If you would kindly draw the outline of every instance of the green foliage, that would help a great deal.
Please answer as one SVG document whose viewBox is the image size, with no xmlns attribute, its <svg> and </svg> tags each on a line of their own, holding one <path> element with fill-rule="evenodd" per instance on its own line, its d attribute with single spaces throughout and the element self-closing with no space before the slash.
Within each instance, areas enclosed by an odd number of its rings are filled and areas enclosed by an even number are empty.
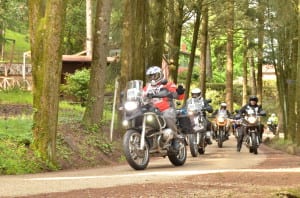
<svg viewBox="0 0 300 198">
<path fill-rule="evenodd" d="M 113 144 L 104 136 L 99 136 L 99 134 L 95 134 L 94 136 L 90 136 L 90 137 L 87 141 L 88 144 L 97 148 L 102 152 L 106 154 L 108 154 L 112 153 L 113 149 Z"/>
<path fill-rule="evenodd" d="M 61 86 L 61 89 L 63 93 L 76 97 L 77 101 L 81 102 L 83 105 L 86 100 L 87 100 L 88 94 L 88 89 L 90 77 L 90 70 L 85 68 L 81 70 L 76 70 L 74 74 L 67 74 L 65 80 L 66 80 L 66 84 Z"/>
<path fill-rule="evenodd" d="M 16 41 L 15 45 L 15 49 L 13 49 L 17 52 L 23 52 L 28 51 L 30 50 L 30 46 L 28 34 L 24 34 L 12 31 L 12 30 L 7 29 L 5 33 L 5 37 L 7 38 L 14 39 Z M 9 40 L 6 47 L 9 49 L 11 48 L 12 41 L 11 43 Z"/>
<path fill-rule="evenodd" d="M 7 138 L 1 137 L 0 140 L 0 175 L 3 174 L 15 174 L 34 173 L 39 172 L 42 170 L 43 164 L 38 158 L 36 158 L 32 152 L 26 145 L 19 142 L 12 138 Z"/>
<path fill-rule="evenodd" d="M 33 96 L 32 98 L 32 93 L 28 91 L 26 91 L 19 89 L 11 89 L 9 90 L 0 90 L 0 103 L 3 104 L 32 104 Z"/>
<path fill-rule="evenodd" d="M 63 43 L 64 50 L 64 54 L 72 54 L 77 53 L 81 51 L 83 51 L 86 39 L 86 19 L 85 14 L 86 16 L 85 2 L 76 0 L 69 0 L 69 2 L 67 5 L 67 10 L 65 28 L 64 27 L 65 32 L 64 33 L 65 37 Z"/>
<path fill-rule="evenodd" d="M 59 110 L 60 108 L 58 119 L 59 124 L 63 124 L 75 122 L 81 122 L 84 111 L 84 109 L 81 105 L 77 105 L 72 103 L 70 103 L 66 101 L 61 101 L 59 104 Z"/>
<path fill-rule="evenodd" d="M 31 135 L 30 137 L 32 125 L 32 118 L 31 116 L 21 115 L 17 117 L 7 117 L 3 119 L 0 119 L 0 137 L 2 136 L 13 137 L 18 141 L 31 141 Z"/>
<path fill-rule="evenodd" d="M 16 174 L 33 173 L 40 172 L 44 164 L 40 159 L 35 156 L 29 146 L 32 141 L 32 132 L 31 134 L 32 119 L 28 116 L 21 116 L 19 117 L 12 117 L 0 120 L 0 170 L 0 174 Z"/>
<path fill-rule="evenodd" d="M 27 2 L 26 0 L 10 0 L 8 1 L 0 1 L 1 2 L 0 7 L 0 22 L 1 26 L 3 24 L 5 28 L 7 28 L 17 32 L 23 33 L 27 32 L 28 28 L 28 7 L 26 6 Z"/>
</svg>

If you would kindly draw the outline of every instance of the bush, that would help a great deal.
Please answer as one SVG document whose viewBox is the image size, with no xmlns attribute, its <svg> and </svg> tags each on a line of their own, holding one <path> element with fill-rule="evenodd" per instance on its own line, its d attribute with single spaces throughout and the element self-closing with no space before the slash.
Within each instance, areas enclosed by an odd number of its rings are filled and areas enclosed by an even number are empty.
<svg viewBox="0 0 300 198">
<path fill-rule="evenodd" d="M 67 83 L 61 86 L 61 91 L 65 94 L 75 97 L 77 101 L 81 102 L 83 104 L 87 101 L 88 93 L 88 89 L 90 78 L 90 70 L 85 68 L 81 70 L 76 70 L 74 74 L 67 74 L 65 78 L 66 82 Z"/>
</svg>

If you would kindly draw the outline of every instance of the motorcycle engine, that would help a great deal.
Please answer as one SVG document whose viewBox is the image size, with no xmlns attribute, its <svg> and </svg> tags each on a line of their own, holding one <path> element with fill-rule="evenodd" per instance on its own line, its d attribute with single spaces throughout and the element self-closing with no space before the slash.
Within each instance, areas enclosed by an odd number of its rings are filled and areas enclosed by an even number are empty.
<svg viewBox="0 0 300 198">
<path fill-rule="evenodd" d="M 163 139 L 164 141 L 168 141 L 173 138 L 173 133 L 172 129 L 168 128 L 166 129 L 164 129 L 163 132 Z"/>
</svg>

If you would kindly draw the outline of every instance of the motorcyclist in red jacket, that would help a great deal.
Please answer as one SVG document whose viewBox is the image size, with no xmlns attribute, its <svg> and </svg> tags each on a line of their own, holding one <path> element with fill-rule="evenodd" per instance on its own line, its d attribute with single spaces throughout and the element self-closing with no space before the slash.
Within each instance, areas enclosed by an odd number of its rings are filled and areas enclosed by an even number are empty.
<svg viewBox="0 0 300 198">
<path fill-rule="evenodd" d="M 184 90 L 182 86 L 177 87 L 173 82 L 169 82 L 165 79 L 161 68 L 157 66 L 153 66 L 149 68 L 148 68 L 146 72 L 147 79 L 147 83 L 145 87 L 144 88 L 145 95 L 146 95 L 151 98 L 152 101 L 154 105 L 162 114 L 166 121 L 167 127 L 171 129 L 174 133 L 174 136 L 177 137 L 176 115 L 176 111 L 175 106 L 173 100 L 174 99 L 182 100 L 184 97 Z M 164 97 L 154 97 L 163 89 L 164 89 L 168 90 L 168 94 Z"/>
</svg>

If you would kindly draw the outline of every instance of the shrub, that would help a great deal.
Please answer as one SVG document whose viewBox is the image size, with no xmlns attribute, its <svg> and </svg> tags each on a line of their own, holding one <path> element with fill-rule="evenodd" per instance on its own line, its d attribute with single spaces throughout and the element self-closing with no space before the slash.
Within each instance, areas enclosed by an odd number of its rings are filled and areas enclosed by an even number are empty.
<svg viewBox="0 0 300 198">
<path fill-rule="evenodd" d="M 62 92 L 65 94 L 75 97 L 77 101 L 81 102 L 83 105 L 86 101 L 88 96 L 88 89 L 90 77 L 90 70 L 85 68 L 81 70 L 76 70 L 74 74 L 67 74 L 65 78 L 66 82 L 66 84 L 62 85 L 61 88 Z"/>
</svg>

